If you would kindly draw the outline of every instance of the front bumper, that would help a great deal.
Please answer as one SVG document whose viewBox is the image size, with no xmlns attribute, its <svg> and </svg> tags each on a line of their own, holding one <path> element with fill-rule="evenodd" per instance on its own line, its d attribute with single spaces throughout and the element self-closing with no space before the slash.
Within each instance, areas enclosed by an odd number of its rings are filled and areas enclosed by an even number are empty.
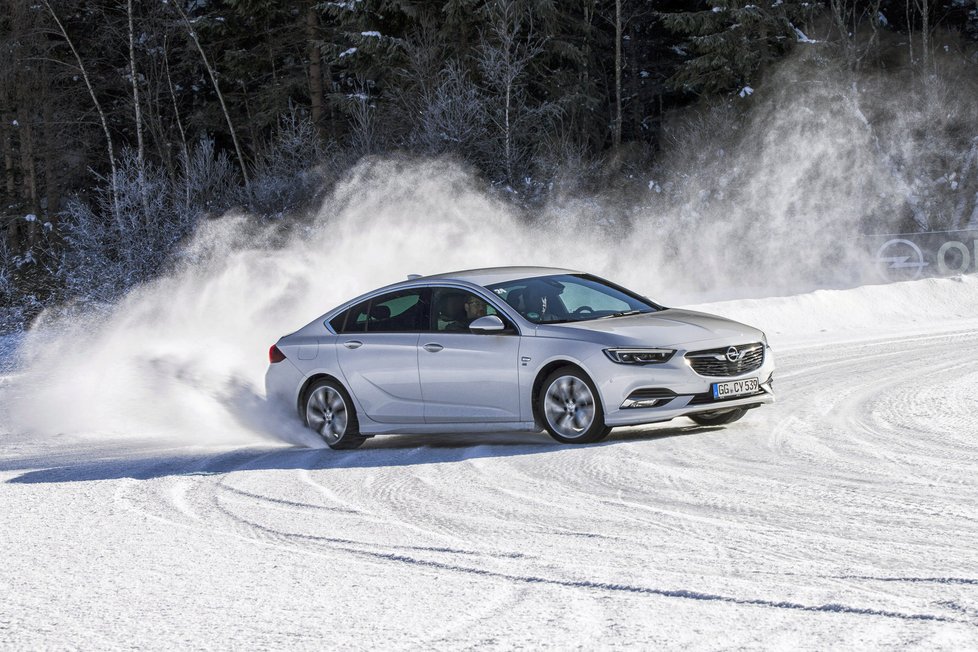
<svg viewBox="0 0 978 652">
<path fill-rule="evenodd" d="M 685 358 L 686 351 L 678 351 L 666 364 L 624 365 L 598 359 L 591 361 L 597 367 L 592 373 L 604 406 L 605 422 L 608 426 L 636 425 L 666 421 L 685 415 L 743 407 L 753 407 L 774 402 L 773 379 L 775 364 L 769 347 L 765 347 L 764 360 L 760 367 L 750 372 L 735 376 L 708 377 L 697 374 Z M 712 399 L 712 384 L 757 377 L 760 389 L 756 394 L 729 399 Z M 666 390 L 658 393 L 662 396 L 653 407 L 629 407 L 639 390 Z"/>
</svg>

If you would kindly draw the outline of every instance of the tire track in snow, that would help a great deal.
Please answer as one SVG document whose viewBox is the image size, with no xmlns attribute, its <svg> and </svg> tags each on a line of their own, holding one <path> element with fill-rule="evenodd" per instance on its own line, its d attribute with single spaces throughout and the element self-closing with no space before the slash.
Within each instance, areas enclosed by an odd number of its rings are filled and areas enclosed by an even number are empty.
<svg viewBox="0 0 978 652">
<path fill-rule="evenodd" d="M 422 568 L 456 578 L 477 577 L 524 585 L 653 596 L 786 610 L 873 616 L 910 621 L 974 623 L 966 595 L 936 601 L 934 591 L 882 591 L 873 571 L 884 569 L 936 570 L 975 560 L 963 542 L 977 533 L 965 525 L 941 542 L 915 536 L 951 516 L 956 525 L 976 513 L 970 502 L 954 513 L 930 513 L 936 501 L 947 503 L 939 475 L 907 478 L 908 454 L 936 466 L 950 456 L 968 463 L 968 437 L 947 437 L 918 425 L 902 426 L 891 418 L 925 378 L 938 393 L 944 380 L 971 376 L 970 363 L 948 359 L 950 352 L 975 344 L 975 335 L 962 334 L 786 352 L 779 360 L 787 373 L 778 376 L 779 404 L 749 414 L 745 420 L 722 430 L 695 430 L 688 436 L 660 436 L 662 432 L 684 432 L 673 424 L 615 435 L 604 445 L 507 456 L 508 447 L 482 444 L 460 452 L 457 448 L 363 449 L 387 461 L 387 466 L 343 466 L 339 456 L 312 468 L 264 469 L 253 459 L 215 475 L 190 476 L 190 481 L 151 480 L 158 492 L 143 504 L 181 522 L 305 554 Z M 848 600 L 812 600 L 753 597 L 748 575 L 762 566 L 774 569 L 766 594 L 848 595 Z M 686 585 L 698 576 L 716 588 L 696 591 L 657 587 Z M 971 583 L 918 582 L 904 584 L 970 589 Z M 608 541 L 615 559 L 602 561 L 596 541 Z M 912 563 L 944 547 L 944 552 L 927 568 Z M 499 551 L 520 549 L 520 558 L 500 556 Z M 581 565 L 591 569 L 587 579 L 577 579 Z M 632 574 L 636 581 L 604 580 Z M 959 400 L 963 390 L 955 388 L 951 400 Z"/>
</svg>

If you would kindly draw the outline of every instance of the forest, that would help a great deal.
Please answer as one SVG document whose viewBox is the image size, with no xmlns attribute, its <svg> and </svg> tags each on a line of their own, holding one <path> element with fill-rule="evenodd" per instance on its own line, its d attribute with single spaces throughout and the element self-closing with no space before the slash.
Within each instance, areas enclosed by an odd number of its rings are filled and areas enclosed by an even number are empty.
<svg viewBox="0 0 978 652">
<path fill-rule="evenodd" d="M 978 225 L 978 0 L 562 0 L 126 0 L 4 0 L 0 18 L 0 307 L 0 330 L 20 329 L 43 308 L 56 303 L 107 303 L 162 272 L 202 220 L 216 220 L 233 208 L 286 233 L 305 219 L 334 185 L 365 159 L 446 160 L 466 168 L 488 192 L 527 214 L 563 195 L 602 197 L 604 207 L 628 216 L 629 207 L 667 200 L 688 208 L 691 178 L 747 133 L 747 120 L 782 110 L 796 89 L 812 82 L 833 82 L 826 95 L 850 98 L 888 175 L 900 179 L 899 199 L 884 216 L 865 210 L 857 217 L 864 229 L 928 230 Z M 722 188 L 699 184 L 696 201 L 723 201 Z M 866 99 L 891 96 L 899 89 L 901 109 Z M 730 172 L 724 184 L 753 173 L 748 167 Z M 821 111 L 815 122 L 836 121 L 833 111 Z M 903 120 L 905 107 L 913 108 L 915 120 Z"/>
</svg>

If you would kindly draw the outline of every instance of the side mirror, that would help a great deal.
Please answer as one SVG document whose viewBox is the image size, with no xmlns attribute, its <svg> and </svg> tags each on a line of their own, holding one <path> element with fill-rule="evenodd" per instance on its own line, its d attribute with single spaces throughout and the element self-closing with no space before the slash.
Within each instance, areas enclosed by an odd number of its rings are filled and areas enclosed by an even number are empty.
<svg viewBox="0 0 978 652">
<path fill-rule="evenodd" d="M 470 331 L 477 334 L 499 334 L 505 331 L 505 326 L 501 319 L 495 315 L 490 315 L 476 318 L 469 326 Z"/>
</svg>

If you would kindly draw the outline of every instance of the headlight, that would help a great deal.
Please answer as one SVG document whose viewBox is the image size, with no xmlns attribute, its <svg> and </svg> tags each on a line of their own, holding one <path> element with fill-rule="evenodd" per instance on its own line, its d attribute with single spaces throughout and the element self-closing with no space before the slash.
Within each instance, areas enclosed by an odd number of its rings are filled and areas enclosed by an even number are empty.
<svg viewBox="0 0 978 652">
<path fill-rule="evenodd" d="M 604 353 L 614 362 L 622 364 L 636 364 L 640 365 L 649 364 L 659 364 L 667 362 L 674 354 L 676 350 L 652 348 L 613 348 L 611 349 L 604 349 Z"/>
</svg>

